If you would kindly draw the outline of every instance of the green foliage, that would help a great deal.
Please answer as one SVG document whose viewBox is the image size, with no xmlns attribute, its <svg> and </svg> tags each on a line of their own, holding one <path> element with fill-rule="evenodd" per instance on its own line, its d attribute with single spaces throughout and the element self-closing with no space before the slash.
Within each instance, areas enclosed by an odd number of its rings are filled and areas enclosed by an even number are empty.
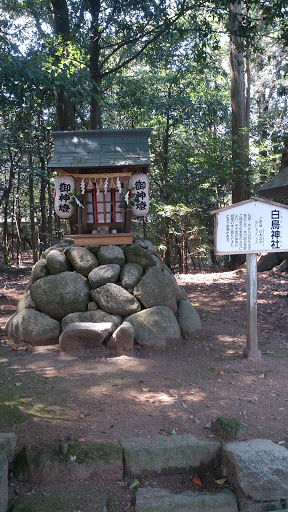
<svg viewBox="0 0 288 512">
<path fill-rule="evenodd" d="M 31 206 L 29 200 L 31 180 L 34 193 L 34 208 L 36 238 L 46 245 L 62 228 L 52 212 L 52 173 L 47 168 L 52 146 L 50 131 L 57 128 L 55 101 L 55 91 L 63 91 L 62 102 L 72 101 L 76 128 L 88 128 L 91 96 L 100 107 L 103 126 L 109 128 L 152 127 L 150 144 L 152 161 L 150 172 L 151 211 L 148 218 L 147 233 L 163 250 L 166 262 L 174 267 L 185 260 L 191 264 L 196 253 L 208 261 L 213 247 L 213 226 L 210 211 L 230 204 L 232 189 L 230 75 L 227 64 L 229 60 L 227 38 L 223 34 L 228 28 L 228 2 L 168 2 L 140 0 L 99 2 L 100 11 L 93 11 L 91 2 L 66 0 L 67 16 L 61 20 L 67 29 L 57 32 L 50 0 L 3 0 L 0 10 L 0 206 L 9 219 L 17 213 L 20 220 L 21 233 L 30 239 Z M 252 82 L 250 141 L 250 162 L 241 173 L 240 180 L 245 180 L 253 193 L 278 170 L 284 140 L 287 135 L 287 7 L 284 1 L 259 2 L 247 0 L 239 31 L 249 52 Z M 132 191 L 129 201 L 131 206 L 136 201 Z M 41 233 L 44 228 L 48 232 L 45 240 Z M 22 199 L 17 210 L 17 197 Z"/>
</svg>

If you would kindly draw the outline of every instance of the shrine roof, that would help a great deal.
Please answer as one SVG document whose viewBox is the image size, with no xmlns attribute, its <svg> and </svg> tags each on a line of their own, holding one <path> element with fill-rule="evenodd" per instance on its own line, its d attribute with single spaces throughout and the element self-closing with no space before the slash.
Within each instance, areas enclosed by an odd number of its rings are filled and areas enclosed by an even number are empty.
<svg viewBox="0 0 288 512">
<path fill-rule="evenodd" d="M 51 159 L 48 164 L 48 167 L 59 168 L 93 168 L 97 167 L 101 168 L 112 167 L 147 166 L 151 164 L 148 140 L 151 130 L 149 129 L 128 129 L 126 130 L 98 130 L 76 131 L 59 131 L 51 132 L 55 140 L 54 152 Z"/>
<path fill-rule="evenodd" d="M 282 170 L 276 175 L 272 178 L 259 189 L 259 193 L 265 197 L 269 197 L 277 199 L 282 198 L 288 199 L 288 166 Z"/>
</svg>

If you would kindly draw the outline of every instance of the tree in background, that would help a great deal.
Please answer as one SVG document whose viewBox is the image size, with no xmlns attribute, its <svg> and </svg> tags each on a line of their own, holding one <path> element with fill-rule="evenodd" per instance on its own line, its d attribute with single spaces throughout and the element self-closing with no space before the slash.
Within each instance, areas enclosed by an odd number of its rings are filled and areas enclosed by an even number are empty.
<svg viewBox="0 0 288 512">
<path fill-rule="evenodd" d="M 148 233 L 164 249 L 166 261 L 173 266 L 180 260 L 181 268 L 197 254 L 202 254 L 209 261 L 214 239 L 209 210 L 228 205 L 231 198 L 238 201 L 246 198 L 251 188 L 276 168 L 280 158 L 279 149 L 283 144 L 285 129 L 283 123 L 286 111 L 285 66 L 278 57 L 285 47 L 284 3 L 279 1 L 265 2 L 246 1 L 242 4 L 235 2 L 229 9 L 229 2 L 197 2 L 182 0 L 173 4 L 160 0 L 156 2 L 113 1 L 41 0 L 19 2 L 3 0 L 1 14 L 0 49 L 2 58 L 0 110 L 2 137 L 0 150 L 6 178 L 0 185 L 7 196 L 7 217 L 12 213 L 12 190 L 17 191 L 18 182 L 21 197 L 30 197 L 30 202 L 21 201 L 20 208 L 31 220 L 35 237 L 28 237 L 33 246 L 35 240 L 37 256 L 41 244 L 44 248 L 58 228 L 53 218 L 50 179 L 46 166 L 51 146 L 49 129 L 72 129 L 108 127 L 121 128 L 152 126 L 151 146 L 153 161 L 151 168 L 152 210 Z M 274 56 L 270 61 L 274 82 L 267 102 L 267 79 L 261 81 L 267 64 L 255 26 L 262 37 L 277 39 L 278 49 L 274 46 Z M 231 35 L 232 93 L 234 105 L 231 113 L 229 76 L 227 72 L 228 46 L 222 32 Z M 252 81 L 251 124 L 249 131 L 249 96 L 243 80 L 249 56 Z M 7 141 L 15 152 L 13 165 L 10 170 L 9 149 Z M 275 92 L 274 84 L 282 82 L 281 96 Z M 265 174 L 260 167 L 260 160 L 265 161 Z M 18 181 L 20 174 L 29 178 Z M 271 142 L 265 157 L 264 150 Z M 179 243 L 183 249 L 179 257 Z M 9 176 L 12 186 L 9 192 Z"/>
</svg>

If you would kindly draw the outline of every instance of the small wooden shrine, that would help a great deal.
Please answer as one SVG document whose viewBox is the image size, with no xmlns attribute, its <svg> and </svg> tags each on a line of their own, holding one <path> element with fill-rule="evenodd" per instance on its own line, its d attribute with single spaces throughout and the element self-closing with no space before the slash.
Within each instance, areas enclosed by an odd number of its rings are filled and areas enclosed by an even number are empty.
<svg viewBox="0 0 288 512">
<path fill-rule="evenodd" d="M 57 215 L 62 218 L 68 218 L 76 214 L 76 234 L 71 236 L 75 241 L 75 245 L 83 246 L 96 244 L 103 245 L 132 243 L 132 236 L 130 232 L 131 212 L 131 204 L 133 204 L 132 213 L 138 216 L 143 216 L 147 214 L 149 206 L 149 190 L 147 176 L 150 160 L 148 139 L 151 129 L 134 129 L 132 130 L 103 130 L 52 132 L 55 140 L 54 152 L 48 166 L 57 170 L 58 175 L 55 181 L 55 210 Z M 136 201 L 130 202 L 131 194 Z"/>
</svg>

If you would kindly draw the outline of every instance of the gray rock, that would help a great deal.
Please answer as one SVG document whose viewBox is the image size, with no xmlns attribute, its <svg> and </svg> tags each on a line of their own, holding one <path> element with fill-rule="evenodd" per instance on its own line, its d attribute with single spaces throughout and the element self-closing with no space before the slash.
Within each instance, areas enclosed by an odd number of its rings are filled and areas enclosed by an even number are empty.
<svg viewBox="0 0 288 512">
<path fill-rule="evenodd" d="M 154 267 L 155 266 L 161 269 L 162 270 L 164 269 L 164 265 L 162 261 L 159 256 L 158 256 L 155 254 L 153 254 L 152 257 L 154 263 Z"/>
<path fill-rule="evenodd" d="M 58 250 L 52 250 L 47 254 L 46 259 L 46 261 L 50 274 L 56 274 L 67 271 L 72 271 L 73 269 L 65 254 L 64 254 Z"/>
<path fill-rule="evenodd" d="M 7 512 L 8 510 L 8 464 L 7 457 L 5 453 L 5 452 L 0 450 L 0 512 Z"/>
<path fill-rule="evenodd" d="M 71 247 L 66 250 L 65 253 L 68 259 L 76 271 L 81 274 L 86 278 L 90 272 L 95 268 L 99 266 L 98 258 L 93 254 L 86 248 L 82 247 Z"/>
<path fill-rule="evenodd" d="M 90 302 L 89 302 L 87 307 L 88 311 L 93 311 L 98 309 L 98 308 L 97 304 L 93 301 L 92 301 Z"/>
<path fill-rule="evenodd" d="M 89 251 L 97 256 L 97 253 L 100 247 L 99 245 L 95 245 L 91 246 L 88 246 L 87 248 Z"/>
<path fill-rule="evenodd" d="M 183 469 L 190 470 L 191 468 L 195 469 L 204 464 L 208 464 L 215 460 L 219 453 L 221 445 L 219 442 L 213 441 L 209 442 L 205 441 L 199 441 L 195 436 L 188 434 L 183 435 L 163 436 L 159 435 L 155 440 L 144 438 L 135 437 L 122 440 L 123 453 L 125 464 L 125 472 L 131 477 L 138 477 L 142 475 L 159 474 L 164 470 L 178 470 Z"/>
<path fill-rule="evenodd" d="M 97 254 L 99 261 L 101 265 L 113 263 L 122 266 L 125 262 L 125 257 L 123 251 L 119 246 L 109 245 L 107 246 L 101 246 Z"/>
<path fill-rule="evenodd" d="M 175 287 L 171 279 L 166 276 L 163 271 L 156 267 L 153 267 L 148 269 L 135 288 L 133 294 L 147 309 L 158 305 L 170 307 L 175 314 L 177 310 L 177 303 L 175 291 Z"/>
<path fill-rule="evenodd" d="M 188 297 L 183 287 L 180 287 L 177 282 L 175 277 L 171 272 L 164 268 L 163 272 L 165 276 L 166 282 L 171 283 L 171 284 L 173 287 L 175 295 L 177 301 Z"/>
<path fill-rule="evenodd" d="M 174 314 L 170 308 L 165 306 L 156 306 L 128 316 L 126 320 L 131 323 L 134 329 L 134 333 L 135 339 L 139 345 L 160 348 L 165 347 L 170 342 L 178 342 L 182 340 L 180 329 Z"/>
<path fill-rule="evenodd" d="M 32 269 L 29 281 L 29 285 L 40 279 L 49 275 L 50 273 L 45 259 L 40 259 L 32 268 Z"/>
<path fill-rule="evenodd" d="M 41 279 L 32 284 L 30 290 L 31 296 L 39 310 L 55 318 L 61 318 L 70 313 L 78 311 L 86 311 L 88 303 L 90 302 L 90 290 L 87 279 L 77 272 L 64 272 L 60 274 L 51 275 Z"/>
<path fill-rule="evenodd" d="M 33 309 L 26 309 L 21 312 L 12 316 L 8 321 L 5 327 L 5 332 L 6 330 L 9 339 L 15 342 L 24 342 L 33 345 L 48 345 L 58 343 L 58 339 L 60 332 L 60 326 L 59 322 L 51 318 L 47 315 Z"/>
<path fill-rule="evenodd" d="M 139 246 L 147 250 L 150 254 L 154 254 L 155 252 L 155 248 L 153 244 L 150 240 L 144 239 L 135 239 L 133 243 L 134 244 Z"/>
<path fill-rule="evenodd" d="M 91 291 L 91 295 L 93 299 L 98 305 L 102 309 L 110 313 L 120 315 L 129 315 L 141 310 L 141 306 L 137 299 L 126 290 L 119 286 L 113 283 L 109 283 L 99 288 L 95 289 Z"/>
<path fill-rule="evenodd" d="M 82 323 L 80 322 L 69 324 L 60 335 L 59 342 L 61 350 L 74 353 L 78 349 L 94 349 L 100 346 L 107 337 L 112 333 L 115 328 L 114 324 L 110 322 L 95 323 L 89 322 Z"/>
<path fill-rule="evenodd" d="M 8 461 L 10 461 L 13 459 L 17 440 L 17 435 L 14 433 L 0 433 L 0 450 L 4 451 L 6 454 Z"/>
<path fill-rule="evenodd" d="M 120 279 L 122 287 L 132 292 L 135 286 L 136 286 L 143 274 L 143 267 L 140 265 L 136 263 L 128 263 L 124 265 L 123 265 L 120 276 Z"/>
<path fill-rule="evenodd" d="M 37 307 L 35 303 L 32 299 L 30 295 L 30 290 L 26 290 L 24 293 L 24 294 L 18 302 L 16 308 L 16 313 L 19 313 L 25 309 L 31 308 L 33 309 L 37 309 Z"/>
<path fill-rule="evenodd" d="M 282 506 L 281 500 L 269 502 L 257 502 L 250 500 L 249 500 L 244 503 L 241 503 L 241 512 L 288 512 L 288 509 L 283 509 Z"/>
<path fill-rule="evenodd" d="M 101 265 L 90 272 L 88 276 L 89 283 L 91 288 L 94 289 L 104 285 L 108 283 L 116 283 L 120 274 L 121 268 L 118 264 L 107 264 L 105 265 Z"/>
<path fill-rule="evenodd" d="M 206 493 L 196 494 L 191 492 L 187 492 L 176 494 L 164 489 L 148 487 L 137 489 L 136 498 L 135 512 L 213 512 L 239 512 L 235 495 L 230 491 L 211 494 L 213 493 Z"/>
<path fill-rule="evenodd" d="M 201 320 L 199 315 L 195 308 L 192 305 L 188 299 L 183 299 L 178 302 L 177 319 L 181 332 L 182 336 L 186 338 L 190 339 L 194 332 L 201 329 Z"/>
<path fill-rule="evenodd" d="M 98 310 L 83 312 L 78 312 L 69 314 L 63 318 L 61 325 L 62 332 L 69 324 L 77 322 L 91 322 L 98 323 L 107 322 L 111 322 L 114 324 L 115 328 L 119 327 L 122 321 L 121 317 L 116 315 L 112 315 L 104 311 L 97 309 Z"/>
<path fill-rule="evenodd" d="M 64 252 L 64 250 L 72 246 L 74 246 L 74 240 L 72 239 L 66 238 L 48 248 L 42 253 L 41 258 L 47 259 L 46 258 L 50 251 L 55 250 L 59 251 L 60 252 Z"/>
<path fill-rule="evenodd" d="M 262 502 L 288 498 L 288 450 L 284 447 L 264 439 L 256 439 L 252 440 L 234 443 L 227 443 L 223 448 L 222 468 L 225 474 L 229 476 L 230 481 L 234 484 L 238 494 L 238 498 L 243 500 L 243 497 Z"/>
<path fill-rule="evenodd" d="M 154 263 L 153 260 L 152 256 L 147 250 L 142 247 L 138 246 L 140 245 L 132 244 L 134 245 L 128 245 L 125 249 L 124 251 L 127 262 L 132 263 L 136 263 L 142 266 L 143 268 L 152 267 Z"/>
<path fill-rule="evenodd" d="M 107 342 L 107 346 L 112 349 L 116 350 L 117 355 L 121 355 L 126 353 L 130 353 L 133 349 L 134 335 L 134 330 L 132 325 L 128 321 L 124 321 L 115 331 L 112 335 Z"/>
</svg>

